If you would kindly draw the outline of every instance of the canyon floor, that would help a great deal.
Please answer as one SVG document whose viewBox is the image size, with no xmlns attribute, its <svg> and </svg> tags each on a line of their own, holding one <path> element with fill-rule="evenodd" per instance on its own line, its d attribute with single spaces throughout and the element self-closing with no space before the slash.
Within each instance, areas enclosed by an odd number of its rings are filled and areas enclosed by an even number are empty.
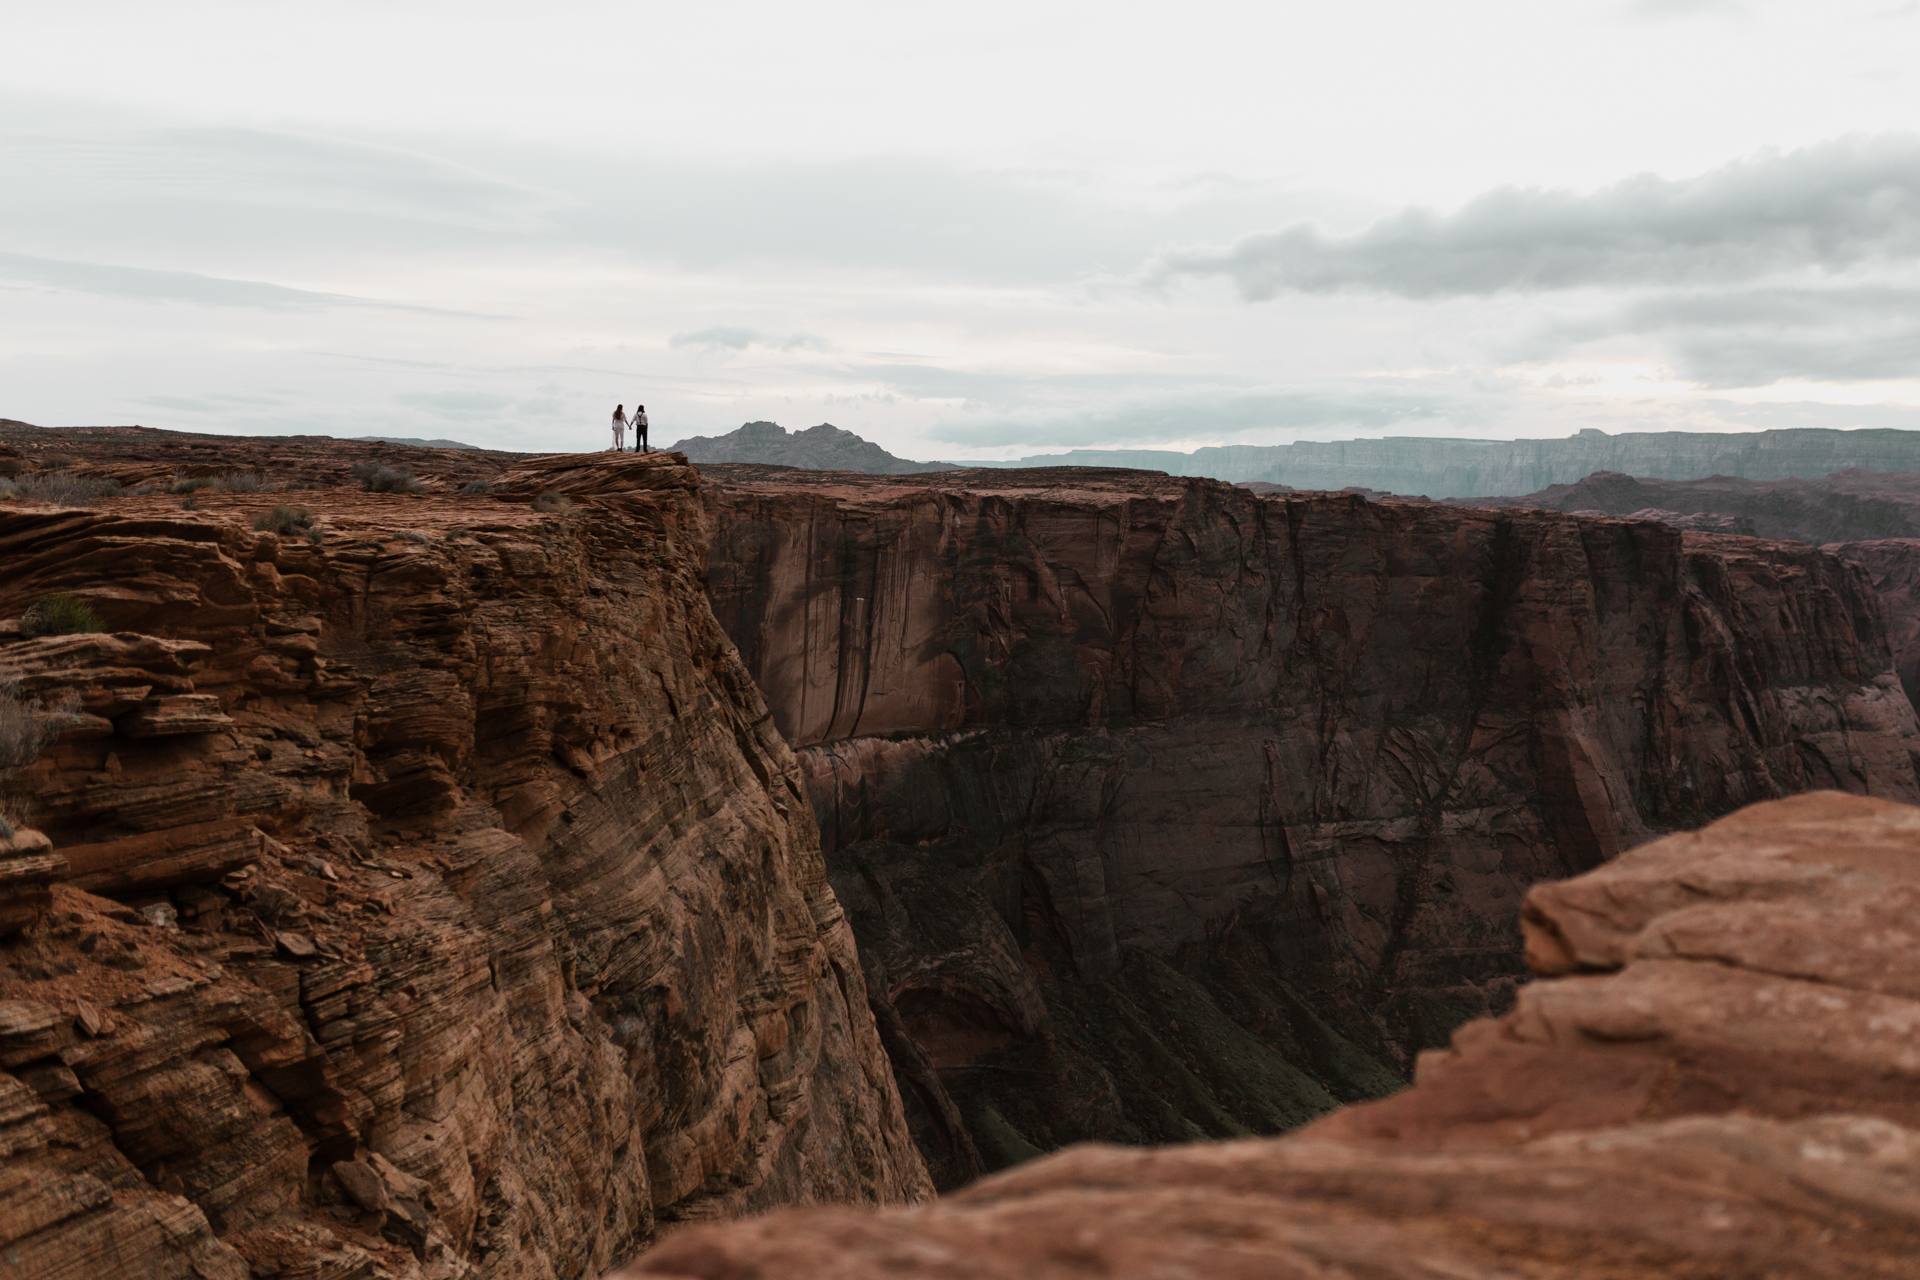
<svg viewBox="0 0 1920 1280">
<path fill-rule="evenodd" d="M 1919 625 L 1906 539 L 1830 549 L 1685 529 L 1665 520 L 1252 491 L 1202 479 L 1074 467 L 879 476 L 605 453 L 547 458 L 306 438 L 232 440 L 121 428 L 51 432 L 0 423 L 0 478 L 69 473 L 121 486 L 83 508 L 0 501 L 0 660 L 27 716 L 58 714 L 58 735 L 4 797 L 19 830 L 0 851 L 0 1140 L 7 1144 L 0 1245 L 36 1275 L 592 1276 L 671 1236 L 644 1265 L 690 1275 L 809 1274 L 918 1257 L 1008 1275 L 1098 1218 L 1097 1199 L 1168 1229 L 1166 1265 L 1269 1267 L 1282 1245 L 1342 1267 L 1374 1265 L 1327 1242 L 1382 1221 L 1454 1261 L 1403 1274 L 1554 1274 L 1542 1234 L 1572 1210 L 1523 1186 L 1531 1170 L 1628 1186 L 1662 1161 L 1745 1187 L 1747 1152 L 1831 1141 L 1841 1164 L 1899 1161 L 1870 1124 L 1907 1125 L 1903 1006 L 1875 1007 L 1896 1049 L 1729 1043 L 1773 995 L 1703 996 L 1707 957 L 1822 904 L 1904 903 L 1905 803 L 1920 803 L 1920 731 L 1901 674 Z M 1634 1235 L 1629 1199 L 1591 1235 L 1619 1274 L 1739 1274 L 1742 1254 L 1666 1252 Z M 1874 949 L 1897 919 L 1794 934 L 1814 984 L 1894 962 Z M 713 1236 L 692 1225 L 799 1204 L 907 1205 L 1022 1165 L 910 1217 L 828 1217 Z M 1194 1208 L 1229 1183 L 1263 1188 L 1216 1223 L 1236 1240 L 1263 1213 L 1277 1223 L 1245 1257 L 1196 1253 Z M 98 613 L 100 632 L 28 635 L 28 606 L 68 592 Z M 1461 1226 L 1446 1207 L 1479 1178 L 1518 1208 Z M 1075 1143 L 1162 1143 L 1235 1139 L 1191 1152 L 1040 1154 Z M 1817 861 L 1821 824 L 1880 863 Z M 408 469 L 396 492 L 367 492 L 354 464 Z M 1871 1261 L 1898 1232 L 1875 1225 L 1847 1247 Z M 1793 989 L 1795 1017 L 1841 996 Z M 1084 1264 L 1126 1272 L 1097 1240 Z M 1857 980 L 1903 1001 L 1898 975 Z"/>
</svg>

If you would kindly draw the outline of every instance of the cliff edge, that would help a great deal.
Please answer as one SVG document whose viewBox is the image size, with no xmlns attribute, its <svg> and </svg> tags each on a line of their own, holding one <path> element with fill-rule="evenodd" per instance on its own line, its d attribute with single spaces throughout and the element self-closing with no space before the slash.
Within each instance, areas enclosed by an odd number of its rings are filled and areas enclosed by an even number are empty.
<svg viewBox="0 0 1920 1280">
<path fill-rule="evenodd" d="M 0 1253 L 33 1277 L 568 1276 L 595 1274 L 639 1249 L 661 1225 L 813 1201 L 908 1202 L 929 1193 L 870 1011 L 850 931 L 828 884 L 801 772 L 708 607 L 696 473 L 675 454 L 525 460 L 469 498 L 363 493 L 202 493 L 198 511 L 163 496 L 109 498 L 97 509 L 0 506 L 0 618 L 52 593 L 74 593 L 102 617 L 104 632 L 24 638 L 12 620 L 0 627 L 0 661 L 30 698 L 78 697 L 77 712 L 16 797 L 46 840 L 0 850 L 7 941 L 0 942 Z M 310 505 L 302 523 L 273 522 L 289 498 Z"/>
</svg>

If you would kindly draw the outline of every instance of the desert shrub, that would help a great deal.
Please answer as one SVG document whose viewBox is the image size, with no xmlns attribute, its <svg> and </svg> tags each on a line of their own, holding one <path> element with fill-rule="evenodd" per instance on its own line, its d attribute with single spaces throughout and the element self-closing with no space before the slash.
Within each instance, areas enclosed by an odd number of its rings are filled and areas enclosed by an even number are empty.
<svg viewBox="0 0 1920 1280">
<path fill-rule="evenodd" d="M 168 493 L 176 495 L 195 493 L 214 484 L 214 479 L 210 477 L 184 477 L 176 476 L 168 487 Z"/>
<path fill-rule="evenodd" d="M 556 491 L 548 491 L 537 496 L 532 503 L 533 510 L 563 514 L 572 510 L 573 506 L 564 495 Z"/>
<path fill-rule="evenodd" d="M 161 492 L 160 486 L 152 482 L 148 482 L 136 486 L 125 491 L 125 496 L 134 497 L 148 496 Z"/>
<path fill-rule="evenodd" d="M 77 697 L 69 692 L 52 708 L 39 707 L 22 696 L 18 676 L 0 671 L 0 777 L 31 764 L 51 741 L 71 722 L 73 711 L 78 704 Z M 10 824 L 0 837 L 11 836 Z"/>
<path fill-rule="evenodd" d="M 314 517 L 308 507 L 278 504 L 256 516 L 252 523 L 256 530 L 284 533 L 295 530 L 306 530 L 314 525 Z"/>
<path fill-rule="evenodd" d="M 98 615 L 86 602 L 71 594 L 59 593 L 42 598 L 23 612 L 19 626 L 19 634 L 25 638 L 98 632 L 104 629 Z"/>
<path fill-rule="evenodd" d="M 312 545 L 317 547 L 323 544 L 325 540 L 325 530 L 320 526 L 316 524 L 306 530 L 307 541 Z"/>
<path fill-rule="evenodd" d="M 424 492 L 427 487 L 424 482 L 417 480 L 408 469 L 391 467 L 371 461 L 364 461 L 353 464 L 351 474 L 362 482 L 363 488 L 368 492 L 385 493 L 415 494 Z"/>
<path fill-rule="evenodd" d="M 12 479 L 5 477 L 0 477 L 0 500 L 11 500 L 17 498 L 17 491 Z"/>
<path fill-rule="evenodd" d="M 19 476 L 13 482 L 16 494 L 22 500 L 68 506 L 90 506 L 102 497 L 117 495 L 121 491 L 117 481 L 80 476 L 64 471 L 52 471 Z"/>
<path fill-rule="evenodd" d="M 491 494 L 493 487 L 489 480 L 480 479 L 468 482 L 459 492 L 464 496 Z"/>
<path fill-rule="evenodd" d="M 197 494 L 190 494 L 182 500 L 180 506 L 182 510 L 194 511 L 203 509 L 206 505 Z"/>
<path fill-rule="evenodd" d="M 399 531 L 398 537 L 404 540 L 423 545 L 429 545 L 431 540 L 427 534 L 416 530 Z"/>
<path fill-rule="evenodd" d="M 225 492 L 244 493 L 258 492 L 263 486 L 262 478 L 255 473 L 245 472 L 225 475 L 216 480 L 214 486 L 217 490 Z"/>
</svg>

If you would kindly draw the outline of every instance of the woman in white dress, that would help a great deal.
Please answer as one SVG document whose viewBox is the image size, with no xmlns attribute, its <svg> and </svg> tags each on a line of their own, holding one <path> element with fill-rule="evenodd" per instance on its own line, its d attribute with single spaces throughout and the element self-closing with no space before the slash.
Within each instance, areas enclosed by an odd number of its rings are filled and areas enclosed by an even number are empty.
<svg viewBox="0 0 1920 1280">
<path fill-rule="evenodd" d="M 624 440 L 627 423 L 623 404 L 619 404 L 613 412 L 612 418 L 613 450 L 621 452 L 624 448 Z M 636 410 L 636 419 L 640 416 Z"/>
</svg>

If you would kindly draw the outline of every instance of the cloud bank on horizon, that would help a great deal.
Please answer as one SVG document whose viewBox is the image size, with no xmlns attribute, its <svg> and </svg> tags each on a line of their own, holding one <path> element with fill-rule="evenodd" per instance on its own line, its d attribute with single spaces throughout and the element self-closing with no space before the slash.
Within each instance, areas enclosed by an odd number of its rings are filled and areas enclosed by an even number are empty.
<svg viewBox="0 0 1920 1280">
<path fill-rule="evenodd" d="M 748 419 L 837 423 L 906 456 L 966 459 L 1109 445 L 1173 448 L 1384 434 L 1565 435 L 1582 428 L 1731 430 L 1777 425 L 1920 426 L 1920 97 L 1910 63 L 1920 6 L 1647 0 L 1544 7 L 1498 0 L 1464 15 L 1386 0 L 1331 11 L 1204 0 L 1165 23 L 1111 24 L 1080 3 L 986 4 L 964 26 L 875 4 L 841 3 L 810 23 L 771 3 L 737 14 L 656 14 L 585 0 L 535 22 L 510 6 L 425 0 L 402 11 L 349 0 L 322 17 L 222 0 L 187 0 L 171 15 L 86 0 L 9 21 L 27 57 L 0 71 L 0 163 L 12 179 L 0 226 L 0 415 L 53 424 L 122 421 L 189 430 L 450 436 L 501 448 L 598 447 L 612 402 L 647 403 L 657 441 L 726 431 Z M 617 68 L 601 52 L 639 44 L 676 53 Z"/>
</svg>

